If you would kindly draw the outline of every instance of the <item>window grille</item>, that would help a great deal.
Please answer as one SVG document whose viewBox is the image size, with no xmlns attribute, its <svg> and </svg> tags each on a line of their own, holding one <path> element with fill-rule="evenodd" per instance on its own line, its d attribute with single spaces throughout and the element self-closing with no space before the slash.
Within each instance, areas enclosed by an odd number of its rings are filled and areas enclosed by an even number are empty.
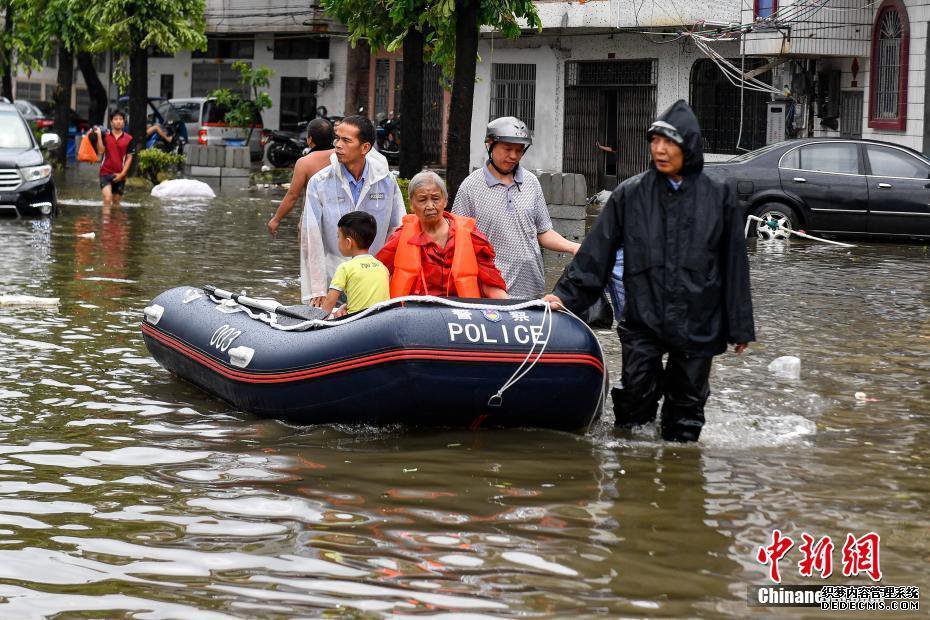
<svg viewBox="0 0 930 620">
<path fill-rule="evenodd" d="M 525 123 L 530 131 L 534 131 L 535 112 L 536 64 L 493 63 L 489 120 L 509 116 L 517 117 Z"/>
</svg>

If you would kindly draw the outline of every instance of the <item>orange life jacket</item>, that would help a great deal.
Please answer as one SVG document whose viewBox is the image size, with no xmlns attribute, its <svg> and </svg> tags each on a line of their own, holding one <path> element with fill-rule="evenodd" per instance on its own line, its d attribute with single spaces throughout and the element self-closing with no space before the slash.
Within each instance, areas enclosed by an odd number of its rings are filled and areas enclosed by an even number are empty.
<svg viewBox="0 0 930 620">
<path fill-rule="evenodd" d="M 449 225 L 454 227 L 455 244 L 451 272 L 456 294 L 461 297 L 480 298 L 481 294 L 478 282 L 478 265 L 471 234 L 475 227 L 475 219 L 451 214 L 454 221 Z M 390 293 L 392 298 L 411 294 L 417 281 L 422 279 L 421 247 L 408 242 L 422 231 L 416 215 L 405 215 L 394 259 L 394 269 L 390 285 Z"/>
</svg>

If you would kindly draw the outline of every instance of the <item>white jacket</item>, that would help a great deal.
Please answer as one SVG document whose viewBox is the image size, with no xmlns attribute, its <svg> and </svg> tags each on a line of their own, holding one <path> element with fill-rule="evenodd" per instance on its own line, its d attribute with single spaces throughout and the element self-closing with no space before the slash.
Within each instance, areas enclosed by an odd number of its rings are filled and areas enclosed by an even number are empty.
<svg viewBox="0 0 930 620">
<path fill-rule="evenodd" d="M 301 233 L 301 298 L 304 303 L 315 297 L 325 296 L 331 280 L 339 264 L 347 259 L 340 254 L 338 247 L 338 221 L 343 215 L 352 211 L 362 210 L 372 215 L 377 222 L 377 233 L 370 249 L 372 255 L 376 254 L 383 246 L 387 238 L 402 222 L 402 218 L 406 211 L 400 189 L 384 156 L 372 149 L 366 157 L 366 169 L 364 182 L 357 204 L 353 200 L 353 196 L 342 166 L 334 152 L 330 158 L 331 164 L 313 176 L 307 186 Z"/>
</svg>

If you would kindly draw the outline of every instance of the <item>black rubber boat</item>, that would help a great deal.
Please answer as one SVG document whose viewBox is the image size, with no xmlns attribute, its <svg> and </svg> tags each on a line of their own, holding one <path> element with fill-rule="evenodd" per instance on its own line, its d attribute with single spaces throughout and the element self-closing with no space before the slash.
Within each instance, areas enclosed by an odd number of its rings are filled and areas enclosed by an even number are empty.
<svg viewBox="0 0 930 620">
<path fill-rule="evenodd" d="M 583 431 L 600 415 L 605 377 L 604 357 L 595 336 L 583 322 L 564 312 L 551 312 L 538 302 L 491 303 L 487 300 L 441 300 L 434 298 L 403 298 L 336 321 L 300 320 L 310 308 L 281 306 L 272 300 L 228 299 L 229 293 L 182 286 L 162 293 L 146 308 L 142 328 L 144 340 L 153 357 L 166 369 L 242 411 L 303 425 L 326 423 L 400 424 L 433 427 L 533 427 Z"/>
</svg>

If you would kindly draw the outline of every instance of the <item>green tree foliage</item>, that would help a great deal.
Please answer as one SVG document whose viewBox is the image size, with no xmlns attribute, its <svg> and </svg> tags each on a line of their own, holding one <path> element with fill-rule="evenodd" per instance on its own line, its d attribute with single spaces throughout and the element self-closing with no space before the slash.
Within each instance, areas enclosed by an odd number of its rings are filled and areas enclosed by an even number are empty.
<svg viewBox="0 0 930 620">
<path fill-rule="evenodd" d="M 138 157 L 138 171 L 140 175 L 150 180 L 153 184 L 157 184 L 166 179 L 175 178 L 185 163 L 185 155 L 178 153 L 170 153 L 154 148 L 139 150 Z"/>
<path fill-rule="evenodd" d="M 269 87 L 272 70 L 264 66 L 253 67 L 248 63 L 241 61 L 235 61 L 232 66 L 240 75 L 239 82 L 250 93 L 250 97 L 245 97 L 241 94 L 227 89 L 219 89 L 211 92 L 210 96 L 216 98 L 217 104 L 221 109 L 225 110 L 225 121 L 229 126 L 242 128 L 248 130 L 246 145 L 250 141 L 255 125 L 255 119 L 260 115 L 261 111 L 272 106 L 271 96 L 264 90 Z"/>
<path fill-rule="evenodd" d="M 22 64 L 33 65 L 53 54 L 58 55 L 58 74 L 52 98 L 55 103 L 54 130 L 61 138 L 61 145 L 54 157 L 63 166 L 66 160 L 68 129 L 70 123 L 69 114 L 74 72 L 74 58 L 77 53 L 88 48 L 96 39 L 99 25 L 90 16 L 89 3 L 79 0 L 12 0 L 14 26 L 22 55 Z"/>
<path fill-rule="evenodd" d="M 453 92 L 449 123 L 449 143 L 448 176 L 451 197 L 468 172 L 468 157 L 478 40 L 481 26 L 490 27 L 511 38 L 520 36 L 522 19 L 528 28 L 539 29 L 541 24 L 533 2 L 529 0 L 372 0 L 323 0 L 323 6 L 329 14 L 347 26 L 353 43 L 365 38 L 373 48 L 384 47 L 391 52 L 401 46 L 413 23 L 425 36 L 425 46 L 430 62 L 441 67 L 446 83 L 452 85 Z M 401 136 L 403 145 L 404 127 L 402 118 Z"/>
<path fill-rule="evenodd" d="M 140 148 L 145 139 L 145 121 L 147 113 L 148 57 L 150 50 L 156 49 L 171 55 L 183 49 L 205 49 L 207 43 L 205 33 L 204 0 L 95 0 L 91 2 L 83 1 L 90 6 L 88 12 L 92 20 L 101 27 L 90 51 L 110 50 L 129 59 L 129 98 L 130 131 Z M 114 77 L 119 82 L 126 72 L 123 65 Z"/>
</svg>

